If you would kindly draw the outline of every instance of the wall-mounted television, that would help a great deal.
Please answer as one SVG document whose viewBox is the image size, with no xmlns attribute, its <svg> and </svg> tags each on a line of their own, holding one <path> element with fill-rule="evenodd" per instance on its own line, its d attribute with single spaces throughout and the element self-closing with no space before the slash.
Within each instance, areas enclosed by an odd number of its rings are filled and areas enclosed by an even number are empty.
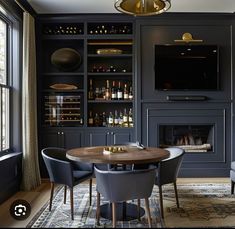
<svg viewBox="0 0 235 229">
<path fill-rule="evenodd" d="M 219 90 L 219 49 L 217 45 L 193 44 L 183 44 L 179 45 L 155 45 L 155 89 L 158 90 Z"/>
</svg>

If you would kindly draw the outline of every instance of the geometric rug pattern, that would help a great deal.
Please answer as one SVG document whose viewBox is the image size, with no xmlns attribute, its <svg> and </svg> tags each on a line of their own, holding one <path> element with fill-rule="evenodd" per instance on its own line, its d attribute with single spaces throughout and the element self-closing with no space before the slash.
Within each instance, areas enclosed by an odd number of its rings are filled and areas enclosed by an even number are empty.
<svg viewBox="0 0 235 229">
<path fill-rule="evenodd" d="M 168 227 L 166 228 L 213 227 L 235 227 L 235 196 L 230 194 L 230 184 L 218 183 L 208 183 L 204 184 L 177 184 L 180 208 L 177 208 L 174 193 L 173 185 L 164 185 L 163 190 L 164 220 L 160 218 L 158 186 L 154 186 L 153 192 L 150 198 L 150 208 L 152 219 L 152 223 L 153 227 L 161 228 Z M 27 226 L 33 228 L 112 228 L 112 222 L 107 219 L 101 218 L 99 227 L 96 224 L 96 188 L 93 184 L 92 197 L 92 207 L 89 206 L 89 188 L 88 184 L 80 184 L 74 188 L 74 220 L 71 220 L 70 210 L 69 191 L 67 193 L 67 203 L 63 205 L 63 196 L 64 190 L 61 186 L 55 193 L 51 212 L 48 211 L 49 201 L 44 205 Z M 128 221 L 117 221 L 117 228 L 147 228 L 148 224 L 146 214 L 141 219 L 141 221 L 136 220 Z M 101 197 L 101 204 L 107 203 Z M 141 201 L 141 206 L 144 207 L 144 200 Z"/>
</svg>

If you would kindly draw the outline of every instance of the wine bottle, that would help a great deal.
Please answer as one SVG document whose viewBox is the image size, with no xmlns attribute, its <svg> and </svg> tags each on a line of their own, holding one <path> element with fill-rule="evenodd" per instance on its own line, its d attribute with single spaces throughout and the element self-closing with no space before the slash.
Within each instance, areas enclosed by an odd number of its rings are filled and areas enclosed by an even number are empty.
<svg viewBox="0 0 235 229">
<path fill-rule="evenodd" d="M 123 98 L 123 92 L 121 86 L 121 82 L 119 81 L 117 93 L 117 98 L 118 100 L 122 100 Z"/>
<path fill-rule="evenodd" d="M 106 85 L 105 98 L 106 100 L 110 100 L 111 98 L 111 92 L 109 84 L 109 80 L 106 80 Z"/>
<path fill-rule="evenodd" d="M 124 127 L 128 127 L 128 117 L 127 112 L 125 107 L 123 117 L 123 122 L 122 126 Z"/>
<path fill-rule="evenodd" d="M 89 126 L 93 126 L 94 125 L 93 114 L 92 116 L 92 111 L 89 112 L 88 124 Z"/>
<path fill-rule="evenodd" d="M 123 115 L 121 111 L 120 110 L 119 117 L 119 126 L 122 127 L 123 125 Z"/>
<path fill-rule="evenodd" d="M 94 119 L 94 125 L 95 127 L 99 127 L 100 123 L 100 121 L 98 113 L 96 113 Z"/>
<path fill-rule="evenodd" d="M 127 88 L 127 84 L 124 84 L 124 100 L 128 100 L 129 98 L 129 93 Z"/>
<path fill-rule="evenodd" d="M 117 110 L 115 110 L 114 121 L 114 126 L 118 126 L 119 122 L 118 114 Z"/>
<path fill-rule="evenodd" d="M 89 100 L 93 100 L 94 98 L 94 94 L 92 82 L 92 79 L 90 79 L 90 84 L 89 88 L 88 97 Z"/>
<path fill-rule="evenodd" d="M 133 117 L 132 108 L 130 108 L 128 116 L 128 125 L 129 127 L 133 127 L 134 126 L 133 123 Z"/>
<path fill-rule="evenodd" d="M 107 113 L 103 112 L 102 117 L 102 126 L 105 127 L 107 126 L 106 118 L 106 114 Z"/>
<path fill-rule="evenodd" d="M 114 121 L 112 112 L 110 112 L 108 119 L 108 125 L 109 127 L 113 127 Z"/>
<path fill-rule="evenodd" d="M 133 99 L 133 95 L 132 86 L 130 86 L 129 91 L 129 96 L 128 94 L 129 100 L 131 100 Z"/>
<path fill-rule="evenodd" d="M 115 81 L 113 81 L 113 84 L 111 90 L 111 98 L 112 100 L 116 100 L 117 98 L 117 91 L 115 85 Z"/>
</svg>

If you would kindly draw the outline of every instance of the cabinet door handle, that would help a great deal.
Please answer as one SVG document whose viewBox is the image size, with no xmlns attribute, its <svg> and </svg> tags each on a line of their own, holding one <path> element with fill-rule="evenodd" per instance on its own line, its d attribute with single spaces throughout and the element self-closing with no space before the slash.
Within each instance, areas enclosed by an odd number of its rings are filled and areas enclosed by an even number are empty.
<svg viewBox="0 0 235 229">
<path fill-rule="evenodd" d="M 61 132 L 62 136 L 64 133 L 65 132 Z"/>
<path fill-rule="evenodd" d="M 111 133 L 107 132 L 107 136 L 108 135 Z"/>
<path fill-rule="evenodd" d="M 111 132 L 111 135 L 114 135 L 114 132 Z"/>
<path fill-rule="evenodd" d="M 58 135 L 60 135 L 60 132 L 58 132 Z"/>
</svg>

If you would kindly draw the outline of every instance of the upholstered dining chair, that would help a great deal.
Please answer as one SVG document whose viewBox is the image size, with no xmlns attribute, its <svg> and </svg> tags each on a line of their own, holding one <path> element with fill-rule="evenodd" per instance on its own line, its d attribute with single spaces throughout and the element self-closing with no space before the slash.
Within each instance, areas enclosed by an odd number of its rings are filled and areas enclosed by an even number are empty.
<svg viewBox="0 0 235 229">
<path fill-rule="evenodd" d="M 118 171 L 112 170 L 108 171 L 100 170 L 95 166 L 96 183 L 97 195 L 97 223 L 99 226 L 100 210 L 100 196 L 101 194 L 104 198 L 112 203 L 112 217 L 113 227 L 116 228 L 116 202 L 124 202 L 128 200 L 139 199 L 145 199 L 146 210 L 148 217 L 148 223 L 151 228 L 151 218 L 148 198 L 151 196 L 152 191 L 156 174 L 156 167 L 151 167 L 147 169 L 142 170 L 122 171 Z"/>
<path fill-rule="evenodd" d="M 231 194 L 234 194 L 235 178 L 235 161 L 231 162 L 230 179 L 231 179 Z"/>
<path fill-rule="evenodd" d="M 163 198 L 162 195 L 162 187 L 163 185 L 172 183 L 174 184 L 174 188 L 176 200 L 177 208 L 179 208 L 179 204 L 178 197 L 176 181 L 178 176 L 179 171 L 183 158 L 184 153 L 185 153 L 183 149 L 176 147 L 170 147 L 165 149 L 170 152 L 170 156 L 166 159 L 163 160 L 158 163 L 156 179 L 155 177 L 155 183 L 159 188 L 159 195 L 160 203 L 161 217 L 164 218 Z"/>
<path fill-rule="evenodd" d="M 49 176 L 51 184 L 51 188 L 50 201 L 49 210 L 51 212 L 54 189 L 54 184 L 60 184 L 64 185 L 64 203 L 66 203 L 66 199 L 67 187 L 69 187 L 70 191 L 71 216 L 72 221 L 74 218 L 73 195 L 73 187 L 88 179 L 90 180 L 89 185 L 90 193 L 90 197 L 89 201 L 91 207 L 92 186 L 93 168 L 92 164 L 88 164 L 84 163 L 70 161 L 70 160 L 66 158 L 66 149 L 53 147 L 49 147 L 42 150 L 41 153 L 47 169 Z"/>
</svg>

